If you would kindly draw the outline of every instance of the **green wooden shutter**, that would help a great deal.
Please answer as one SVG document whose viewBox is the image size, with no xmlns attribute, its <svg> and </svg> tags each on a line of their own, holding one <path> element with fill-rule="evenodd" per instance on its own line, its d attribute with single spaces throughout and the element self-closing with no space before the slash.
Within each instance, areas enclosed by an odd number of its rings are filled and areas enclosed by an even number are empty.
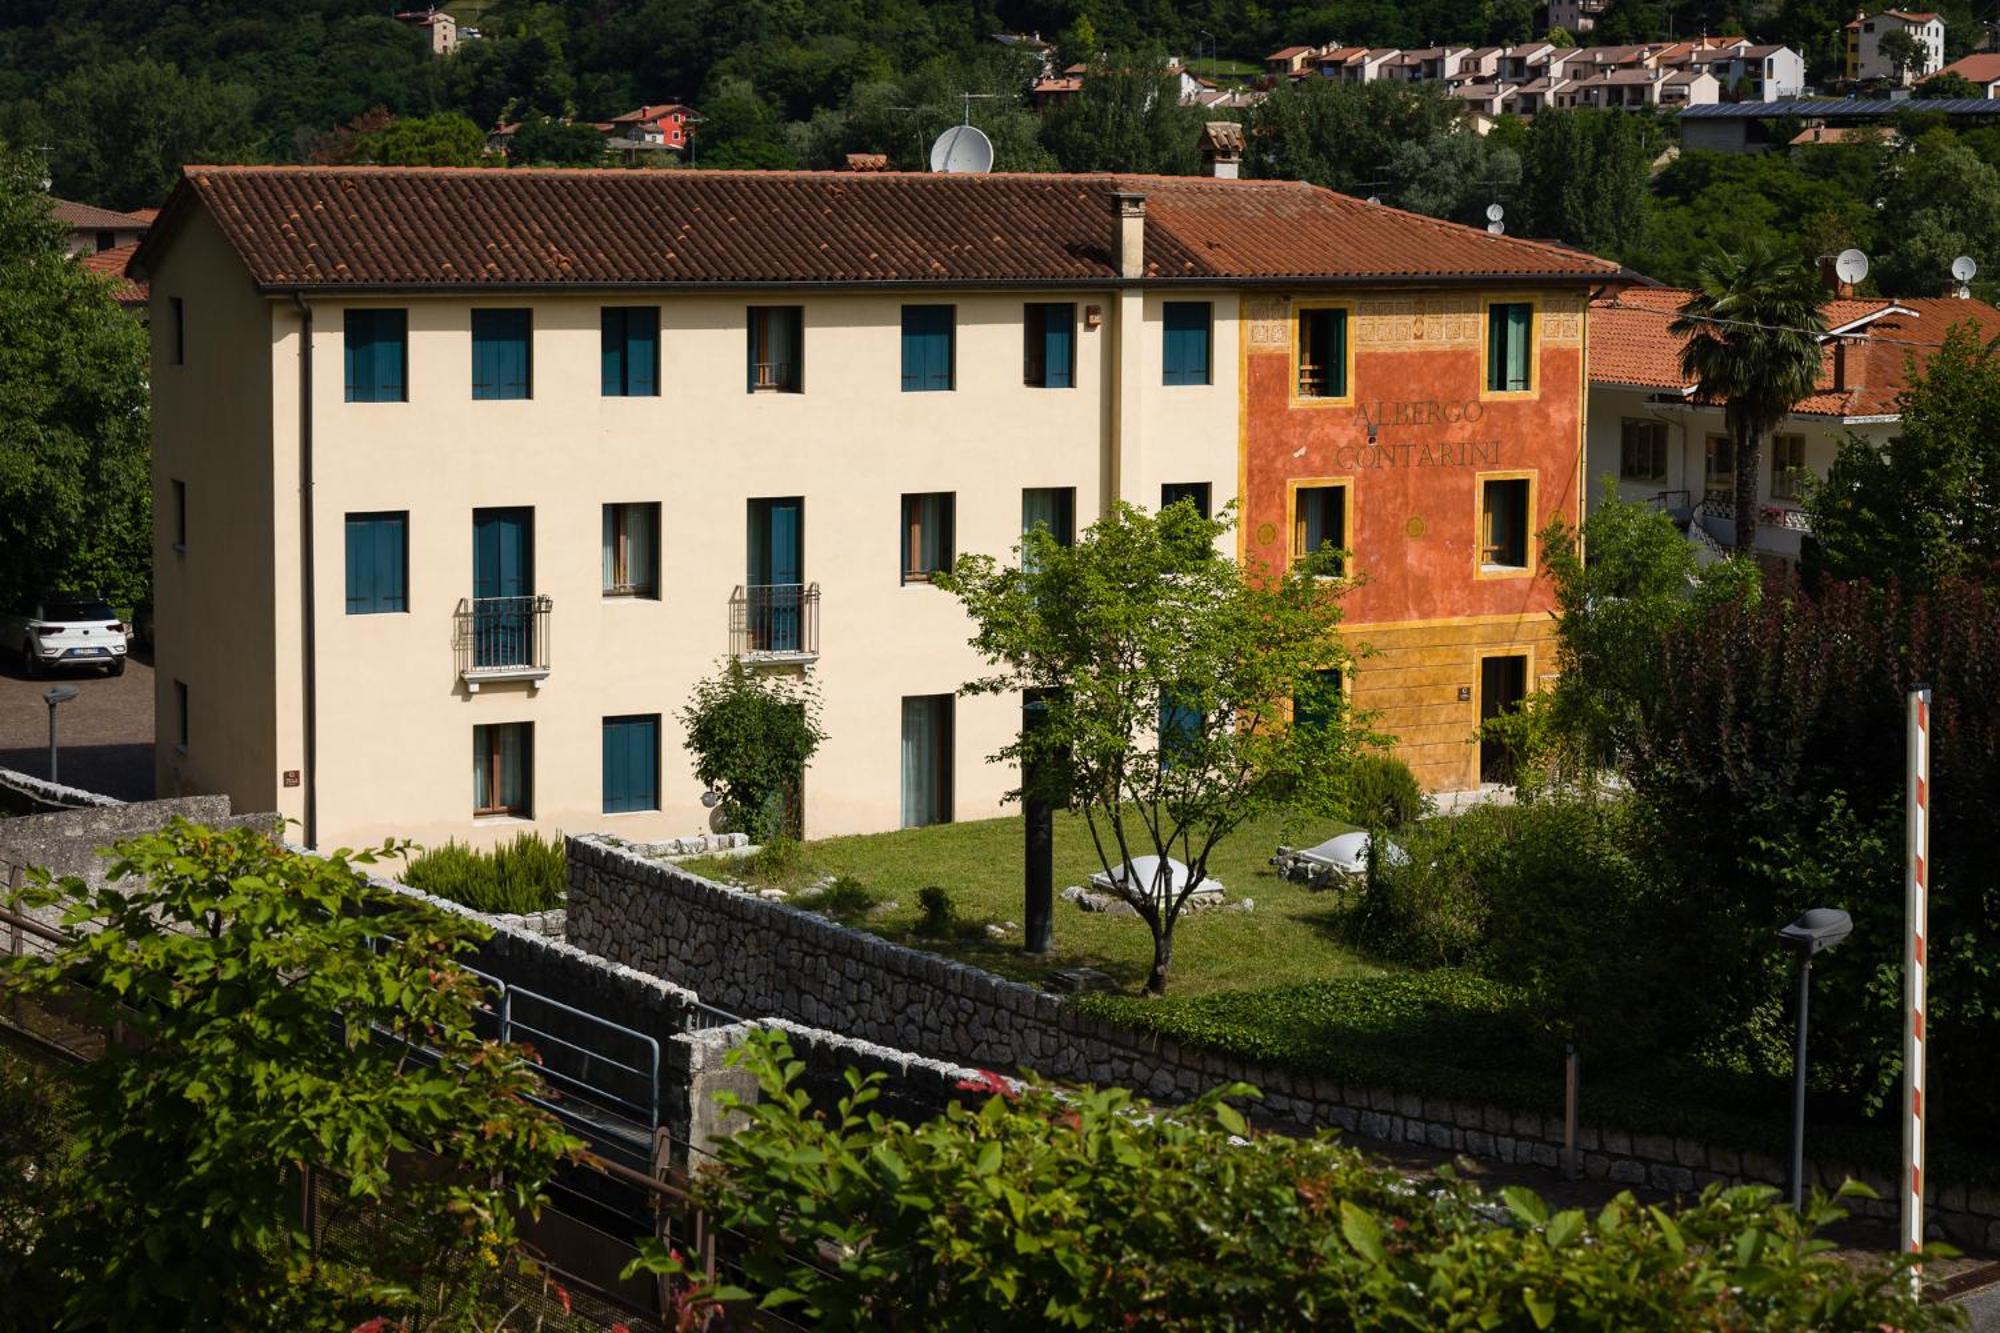
<svg viewBox="0 0 2000 1333">
<path fill-rule="evenodd" d="M 641 715 L 604 719 L 602 745 L 603 809 L 604 813 L 619 813 L 657 809 L 658 715 Z"/>
<path fill-rule="evenodd" d="M 903 306 L 902 319 L 902 388 L 904 392 L 943 391 L 953 389 L 953 346 L 955 307 L 947 305 Z"/>
<path fill-rule="evenodd" d="M 1045 384 L 1049 388 L 1069 388 L 1074 386 L 1074 339 L 1075 305 L 1071 303 L 1049 305 L 1045 307 L 1044 340 Z"/>
<path fill-rule="evenodd" d="M 347 614 L 375 614 L 407 611 L 407 517 L 406 513 L 348 514 L 345 524 Z"/>
<path fill-rule="evenodd" d="M 1163 383 L 1170 386 L 1210 384 L 1210 339 L 1211 305 L 1206 302 L 1168 302 L 1163 304 Z"/>
</svg>

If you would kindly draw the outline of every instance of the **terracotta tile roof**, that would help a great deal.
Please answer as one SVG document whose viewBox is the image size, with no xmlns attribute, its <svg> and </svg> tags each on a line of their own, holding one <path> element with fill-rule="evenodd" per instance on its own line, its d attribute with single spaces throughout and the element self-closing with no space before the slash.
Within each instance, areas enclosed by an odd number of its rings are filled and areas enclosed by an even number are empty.
<svg viewBox="0 0 2000 1333">
<path fill-rule="evenodd" d="M 147 225 L 146 221 L 131 215 L 83 203 L 50 197 L 51 211 L 57 220 L 74 230 L 108 230 L 141 228 Z"/>
<path fill-rule="evenodd" d="M 1982 301 L 1935 297 L 1929 298 L 1838 298 L 1827 302 L 1825 317 L 1829 328 L 1839 328 L 1887 310 L 1861 328 L 1846 344 L 1845 388 L 1835 390 L 1832 344 L 1823 351 L 1821 389 L 1794 408 L 1794 415 L 1853 417 L 1896 415 L 1896 399 L 1908 382 L 1908 357 L 1920 370 L 1954 325 L 1972 321 L 1986 337 L 2000 334 L 2000 311 Z M 1630 288 L 1592 304 L 1589 323 L 1589 362 L 1591 383 L 1656 389 L 1679 394 L 1692 386 L 1679 370 L 1683 341 L 1667 334 L 1668 324 L 1692 293 L 1684 288 Z"/>
<path fill-rule="evenodd" d="M 1989 52 L 1968 55 L 1948 64 L 1925 80 L 1947 74 L 1957 74 L 1975 83 L 1988 84 L 2000 79 L 2000 53 Z"/>
<path fill-rule="evenodd" d="M 1612 277 L 1617 266 L 1587 254 L 1415 215 L 1301 183 L 1128 175 L 855 173 L 342 167 L 189 167 L 134 264 L 142 277 L 194 209 L 206 207 L 261 289 L 921 283 L 1105 283 L 1117 280 L 1115 194 L 1134 191 L 1146 197 L 1145 252 L 1149 279 L 1227 282 L 1522 278 L 1573 282 Z"/>
<path fill-rule="evenodd" d="M 145 283 L 126 276 L 127 265 L 139 249 L 139 241 L 132 242 L 78 257 L 84 269 L 113 278 L 112 295 L 119 304 L 128 307 L 144 305 L 148 299 L 148 287 Z"/>
</svg>

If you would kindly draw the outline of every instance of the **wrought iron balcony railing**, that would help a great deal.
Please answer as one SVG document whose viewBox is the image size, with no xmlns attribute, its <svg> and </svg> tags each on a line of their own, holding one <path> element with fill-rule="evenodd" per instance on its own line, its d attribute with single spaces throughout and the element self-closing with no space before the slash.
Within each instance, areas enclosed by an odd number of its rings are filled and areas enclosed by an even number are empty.
<svg viewBox="0 0 2000 1333">
<path fill-rule="evenodd" d="M 739 585 L 732 594 L 729 607 L 730 653 L 739 659 L 810 662 L 819 656 L 819 584 Z"/>
<path fill-rule="evenodd" d="M 482 683 L 517 680 L 538 681 L 549 675 L 549 623 L 553 600 L 544 594 L 523 596 L 461 599 L 454 614 L 454 642 L 458 671 L 469 691 L 476 692 Z"/>
</svg>

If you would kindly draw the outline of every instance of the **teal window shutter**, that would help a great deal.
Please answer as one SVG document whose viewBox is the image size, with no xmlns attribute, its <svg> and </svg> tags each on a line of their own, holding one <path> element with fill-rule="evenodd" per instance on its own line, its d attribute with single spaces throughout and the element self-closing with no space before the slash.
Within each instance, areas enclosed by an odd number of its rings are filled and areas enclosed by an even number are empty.
<svg viewBox="0 0 2000 1333">
<path fill-rule="evenodd" d="M 1488 324 L 1487 387 L 1489 392 L 1522 392 L 1532 389 L 1533 325 L 1534 309 L 1531 303 L 1496 303 L 1489 307 Z"/>
<path fill-rule="evenodd" d="M 348 514 L 345 523 L 347 614 L 375 614 L 407 611 L 407 512 Z"/>
<path fill-rule="evenodd" d="M 1328 361 L 1326 371 L 1327 397 L 1344 397 L 1347 393 L 1347 310 L 1327 310 L 1327 334 L 1326 345 Z"/>
<path fill-rule="evenodd" d="M 902 317 L 902 388 L 904 392 L 947 391 L 953 388 L 953 352 L 955 307 L 948 305 L 903 306 Z"/>
<path fill-rule="evenodd" d="M 345 397 L 349 402 L 393 402 L 406 400 L 407 312 L 401 309 L 350 309 L 344 313 Z"/>
<path fill-rule="evenodd" d="M 658 742 L 659 724 L 658 714 L 604 718 L 602 743 L 603 813 L 620 813 L 658 809 Z"/>
<path fill-rule="evenodd" d="M 1160 702 L 1158 728 L 1158 757 L 1162 769 L 1172 767 L 1175 758 L 1187 753 L 1197 742 L 1204 723 L 1200 710 L 1177 699 L 1172 694 L 1163 694 Z"/>
<path fill-rule="evenodd" d="M 601 394 L 606 397 L 623 396 L 627 393 L 626 382 L 626 309 L 619 307 L 604 307 L 601 313 Z"/>
<path fill-rule="evenodd" d="M 532 360 L 531 349 L 531 312 L 526 309 L 477 309 L 472 312 L 473 355 L 473 398 L 481 400 L 528 399 L 531 395 Z"/>
<path fill-rule="evenodd" d="M 603 307 L 601 318 L 602 396 L 656 396 L 658 392 L 658 307 Z"/>
<path fill-rule="evenodd" d="M 1073 303 L 1047 305 L 1044 330 L 1046 388 L 1069 388 L 1074 386 L 1074 339 L 1075 307 Z"/>
<path fill-rule="evenodd" d="M 1212 307 L 1208 302 L 1168 302 L 1163 304 L 1163 383 L 1168 386 L 1205 385 L 1211 382 L 1210 340 Z"/>
</svg>

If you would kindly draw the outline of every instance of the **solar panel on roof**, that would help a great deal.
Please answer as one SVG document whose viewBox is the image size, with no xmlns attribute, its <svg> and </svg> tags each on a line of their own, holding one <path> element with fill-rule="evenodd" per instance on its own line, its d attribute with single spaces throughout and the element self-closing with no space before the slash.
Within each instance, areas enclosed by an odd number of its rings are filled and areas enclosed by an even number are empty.
<svg viewBox="0 0 2000 1333">
<path fill-rule="evenodd" d="M 1900 110 L 1932 112 L 1953 116 L 2000 116 L 2000 99 L 1849 99 L 1835 100 L 1789 99 L 1778 101 L 1704 104 L 1683 109 L 1678 116 L 1685 119 L 1758 119 L 1788 116 L 1806 116 L 1828 119 L 1870 119 L 1890 115 Z"/>
</svg>

